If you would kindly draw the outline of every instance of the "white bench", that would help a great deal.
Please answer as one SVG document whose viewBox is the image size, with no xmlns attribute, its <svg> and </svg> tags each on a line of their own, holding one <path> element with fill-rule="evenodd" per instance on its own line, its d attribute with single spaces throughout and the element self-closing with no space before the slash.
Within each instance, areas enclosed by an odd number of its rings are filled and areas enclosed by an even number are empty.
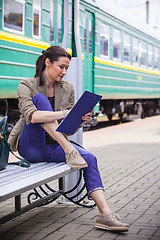
<svg viewBox="0 0 160 240">
<path fill-rule="evenodd" d="M 68 164 L 64 163 L 48 163 L 44 162 L 42 163 L 31 164 L 30 168 L 23 168 L 18 166 L 12 165 L 8 165 L 6 169 L 0 171 L 0 202 L 4 201 L 12 197 L 15 197 L 15 210 L 11 213 L 4 216 L 0 218 L 0 224 L 4 223 L 30 210 L 38 206 L 40 206 L 52 200 L 52 201 L 56 199 L 61 195 L 64 194 L 64 186 L 63 181 L 64 181 L 63 177 L 77 170 L 71 168 Z M 34 189 L 44 184 L 47 184 L 52 181 L 58 179 L 59 181 L 59 188 L 57 191 L 53 191 L 51 194 L 47 194 L 43 197 L 41 197 L 37 200 L 29 204 L 24 207 L 21 207 L 21 194 L 29 190 Z"/>
</svg>

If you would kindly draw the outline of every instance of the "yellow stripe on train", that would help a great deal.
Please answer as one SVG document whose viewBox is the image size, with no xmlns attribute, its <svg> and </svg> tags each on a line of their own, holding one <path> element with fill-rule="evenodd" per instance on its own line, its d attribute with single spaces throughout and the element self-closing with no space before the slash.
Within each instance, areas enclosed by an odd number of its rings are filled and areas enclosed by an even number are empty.
<svg viewBox="0 0 160 240">
<path fill-rule="evenodd" d="M 29 46 L 38 48 L 43 49 L 47 49 L 50 45 L 49 43 L 38 40 L 37 40 L 30 38 L 21 36 L 14 34 L 13 34 L 6 32 L 0 31 L 0 40 L 2 40 L 16 43 Z"/>
<path fill-rule="evenodd" d="M 13 34 L 6 32 L 0 31 L 0 40 L 2 40 L 12 42 L 19 44 L 25 45 L 38 48 L 42 49 L 46 49 L 51 46 L 50 43 L 38 40 L 37 40 L 30 38 L 21 36 L 14 34 Z M 72 49 L 67 48 L 67 52 L 72 55 Z"/>
<path fill-rule="evenodd" d="M 108 65 L 117 67 L 122 68 L 123 68 L 136 71 L 141 72 L 143 72 L 156 75 L 160 75 L 160 71 L 152 70 L 147 69 L 136 66 L 131 65 L 119 62 L 113 61 L 114 60 L 105 59 L 101 57 L 94 57 L 94 61 L 97 63 L 105 64 Z"/>
</svg>

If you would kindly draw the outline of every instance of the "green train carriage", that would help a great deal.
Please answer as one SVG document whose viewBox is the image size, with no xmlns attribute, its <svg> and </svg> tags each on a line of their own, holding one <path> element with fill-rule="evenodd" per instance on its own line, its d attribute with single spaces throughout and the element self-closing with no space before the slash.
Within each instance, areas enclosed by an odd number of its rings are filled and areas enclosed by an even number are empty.
<svg viewBox="0 0 160 240">
<path fill-rule="evenodd" d="M 83 63 L 83 90 L 88 90 L 102 95 L 103 97 L 99 107 L 95 108 L 95 114 L 101 111 L 108 115 L 109 120 L 116 112 L 122 117 L 123 113 L 140 113 L 146 115 L 154 111 L 159 107 L 160 89 L 160 66 L 159 62 L 160 50 L 159 46 L 160 39 L 142 31 L 131 25 L 127 24 L 121 19 L 115 18 L 113 14 L 104 11 L 96 2 L 80 0 L 80 27 L 79 25 Z M 9 118 L 12 122 L 17 120 L 13 117 L 17 111 L 17 95 L 16 90 L 19 83 L 22 79 L 33 76 L 35 72 L 35 62 L 41 51 L 51 45 L 58 45 L 62 46 L 64 27 L 64 1 L 60 0 L 2 0 L 0 4 L 0 41 L 0 100 L 5 99 L 9 105 Z M 68 44 L 67 50 L 74 56 L 76 52 L 74 48 L 73 19 L 73 13 L 74 1 L 69 0 L 69 21 Z M 0 114 L 5 114 L 2 106 Z"/>
<path fill-rule="evenodd" d="M 87 87 L 88 76 L 84 74 L 84 86 L 90 90 L 103 96 L 100 106 L 103 113 L 107 114 L 110 120 L 115 113 L 118 113 L 121 119 L 124 113 L 137 113 L 143 117 L 155 113 L 159 107 L 160 87 L 160 71 L 159 73 L 160 65 L 160 38 L 154 29 L 150 30 L 144 28 L 147 26 L 141 27 L 135 24 L 127 24 L 122 16 L 114 17 L 114 13 L 109 8 L 105 11 L 100 8 L 103 8 L 99 5 L 97 0 L 96 8 L 86 8 L 86 4 L 83 0 L 84 26 L 84 30 L 86 24 L 88 33 L 83 32 L 85 33 L 83 38 L 84 42 L 83 46 L 84 46 L 83 52 L 85 52 L 85 39 L 88 34 L 88 41 L 92 42 L 92 44 L 88 45 L 88 55 L 90 55 L 90 64 L 93 63 L 92 80 Z M 84 60 L 86 68 L 90 69 L 87 64 L 88 56 Z M 92 57 L 93 59 L 92 52 L 94 56 L 94 63 Z M 87 22 L 85 19 L 86 16 Z"/>
</svg>

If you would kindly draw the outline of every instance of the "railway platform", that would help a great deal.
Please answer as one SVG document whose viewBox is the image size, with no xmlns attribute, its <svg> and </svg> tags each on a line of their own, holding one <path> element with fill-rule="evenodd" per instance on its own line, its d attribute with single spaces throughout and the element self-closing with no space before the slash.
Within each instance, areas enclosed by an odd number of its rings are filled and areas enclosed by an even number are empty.
<svg viewBox="0 0 160 240">
<path fill-rule="evenodd" d="M 96 215 L 98 214 L 97 208 L 88 209 L 76 206 L 72 204 L 60 204 L 54 203 L 41 207 L 35 209 L 0 226 L 0 240 L 59 240 L 95 240 L 99 239 L 112 240 L 160 240 L 160 116 L 156 116 L 141 120 L 137 120 L 132 122 L 121 124 L 83 133 L 84 144 L 85 148 L 95 154 L 98 159 L 98 163 L 105 189 L 105 192 L 108 203 L 113 211 L 117 212 L 124 221 L 129 223 L 130 227 L 129 232 L 125 233 L 115 233 L 97 229 L 94 228 Z M 11 200 L 0 204 L 1 211 L 9 211 L 13 204 Z"/>
</svg>

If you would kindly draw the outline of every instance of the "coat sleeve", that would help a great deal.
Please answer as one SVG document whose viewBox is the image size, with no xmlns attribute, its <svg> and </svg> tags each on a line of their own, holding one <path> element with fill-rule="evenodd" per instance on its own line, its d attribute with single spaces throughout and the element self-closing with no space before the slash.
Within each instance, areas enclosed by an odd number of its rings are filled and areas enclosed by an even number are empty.
<svg viewBox="0 0 160 240">
<path fill-rule="evenodd" d="M 17 89 L 19 103 L 18 106 L 21 113 L 24 117 L 26 121 L 26 124 L 28 124 L 32 121 L 30 121 L 30 117 L 33 112 L 37 110 L 36 106 L 34 105 L 32 101 L 33 95 L 33 91 L 31 87 L 29 86 L 31 85 L 26 82 L 28 81 L 22 81 L 19 85 Z"/>
<path fill-rule="evenodd" d="M 66 109 L 70 110 L 72 107 L 73 109 L 73 107 L 75 103 L 75 93 L 73 85 L 70 83 L 71 93 L 70 94 L 69 103 L 69 107 Z"/>
</svg>

